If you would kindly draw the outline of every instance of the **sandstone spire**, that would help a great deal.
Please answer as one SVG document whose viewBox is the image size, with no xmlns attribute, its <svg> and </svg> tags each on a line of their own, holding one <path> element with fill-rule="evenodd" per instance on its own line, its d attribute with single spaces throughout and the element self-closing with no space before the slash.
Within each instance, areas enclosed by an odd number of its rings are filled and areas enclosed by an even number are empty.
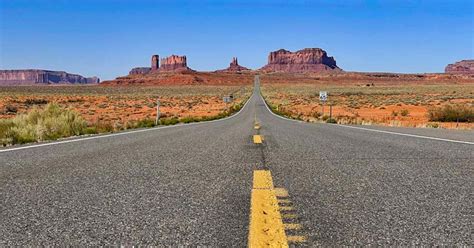
<svg viewBox="0 0 474 248">
<path fill-rule="evenodd" d="M 159 55 L 152 55 L 151 62 L 151 70 L 155 71 L 159 69 Z"/>
</svg>

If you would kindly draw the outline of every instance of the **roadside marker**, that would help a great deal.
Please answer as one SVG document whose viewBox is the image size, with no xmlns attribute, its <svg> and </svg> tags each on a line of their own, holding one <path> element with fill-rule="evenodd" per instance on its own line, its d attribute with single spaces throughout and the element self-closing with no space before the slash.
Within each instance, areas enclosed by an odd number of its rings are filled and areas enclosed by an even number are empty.
<svg viewBox="0 0 474 248">
<path fill-rule="evenodd" d="M 261 135 L 253 135 L 253 142 L 256 144 L 262 144 L 263 139 Z"/>
<path fill-rule="evenodd" d="M 254 170 L 253 187 L 251 197 L 250 226 L 248 240 L 248 247 L 289 247 L 285 230 L 279 210 L 277 198 L 276 196 L 270 171 L 266 170 Z"/>
</svg>

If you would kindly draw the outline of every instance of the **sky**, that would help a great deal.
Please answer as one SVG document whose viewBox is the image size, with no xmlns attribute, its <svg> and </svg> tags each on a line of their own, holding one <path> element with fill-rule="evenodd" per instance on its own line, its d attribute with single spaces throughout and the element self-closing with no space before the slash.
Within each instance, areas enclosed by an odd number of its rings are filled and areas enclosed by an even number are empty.
<svg viewBox="0 0 474 248">
<path fill-rule="evenodd" d="M 138 0 L 0 0 L 0 69 L 38 69 L 61 70 L 86 76 L 98 76 L 102 79 L 110 79 L 127 74 L 132 67 L 149 66 L 151 54 L 159 54 L 161 58 L 172 54 L 187 55 L 188 66 L 196 70 L 209 71 L 226 68 L 234 56 L 238 57 L 240 65 L 256 69 L 266 64 L 268 53 L 281 48 L 293 51 L 309 47 L 319 47 L 335 58 L 339 67 L 347 71 L 416 73 L 442 72 L 447 64 L 464 59 L 474 59 L 474 0 L 387 0 L 383 1 L 341 0 L 316 0 L 312 1 L 296 0 L 256 0 L 252 1 L 198 0 L 191 1 L 177 0 L 162 1 Z"/>
</svg>

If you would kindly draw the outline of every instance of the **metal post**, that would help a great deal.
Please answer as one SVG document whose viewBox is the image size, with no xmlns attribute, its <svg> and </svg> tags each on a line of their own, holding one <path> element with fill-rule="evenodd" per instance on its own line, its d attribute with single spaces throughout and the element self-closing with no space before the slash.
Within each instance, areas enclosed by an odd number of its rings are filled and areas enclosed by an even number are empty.
<svg viewBox="0 0 474 248">
<path fill-rule="evenodd" d="M 329 105 L 330 109 L 329 119 L 331 120 L 332 118 L 332 104 Z"/>
<path fill-rule="evenodd" d="M 322 112 L 321 116 L 324 116 L 324 100 L 322 103 Z"/>
<path fill-rule="evenodd" d="M 157 114 L 155 122 L 156 127 L 158 125 L 160 116 L 160 112 L 159 108 L 160 106 L 160 102 L 158 98 L 157 101 Z"/>
</svg>

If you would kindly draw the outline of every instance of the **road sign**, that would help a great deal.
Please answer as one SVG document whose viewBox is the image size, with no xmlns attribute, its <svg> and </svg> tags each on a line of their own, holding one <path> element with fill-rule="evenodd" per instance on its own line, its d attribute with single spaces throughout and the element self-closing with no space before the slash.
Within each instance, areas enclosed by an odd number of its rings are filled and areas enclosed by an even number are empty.
<svg viewBox="0 0 474 248">
<path fill-rule="evenodd" d="M 319 93 L 319 97 L 320 101 L 324 101 L 323 102 L 327 101 L 328 95 L 327 91 L 320 91 Z"/>
<path fill-rule="evenodd" d="M 232 100 L 233 99 L 229 96 L 225 96 L 224 95 L 223 100 L 225 103 L 230 103 Z"/>
</svg>

